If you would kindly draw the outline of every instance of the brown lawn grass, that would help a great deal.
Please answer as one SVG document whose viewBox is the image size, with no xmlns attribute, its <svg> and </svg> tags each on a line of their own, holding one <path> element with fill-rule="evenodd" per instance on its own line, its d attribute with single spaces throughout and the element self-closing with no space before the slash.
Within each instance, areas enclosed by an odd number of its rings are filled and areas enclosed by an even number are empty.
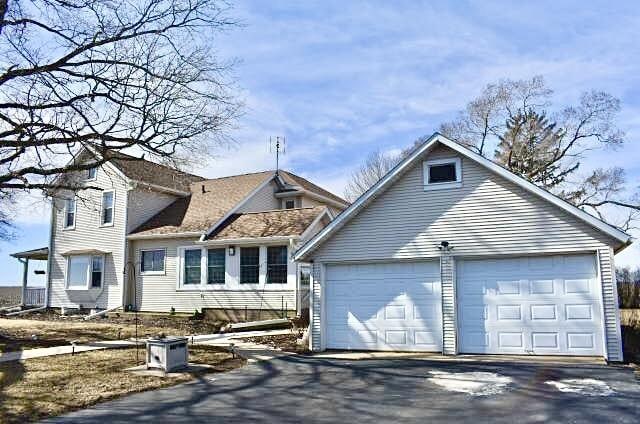
<svg viewBox="0 0 640 424">
<path fill-rule="evenodd" d="M 640 309 L 621 309 L 621 319 L 623 342 L 624 355 L 626 361 L 640 364 Z"/>
<path fill-rule="evenodd" d="M 126 348 L 86 352 L 74 355 L 64 355 L 0 364 L 0 423 L 20 423 L 38 420 L 89 406 L 96 403 L 131 393 L 170 386 L 196 378 L 202 374 L 182 374 L 178 376 L 165 378 L 135 375 L 122 370 L 137 365 L 135 348 Z M 239 358 L 235 359 L 227 351 L 211 346 L 196 345 L 190 347 L 190 362 L 213 365 L 205 372 L 222 372 L 241 366 L 245 361 Z M 140 349 L 140 358 L 144 360 L 144 349 Z"/>
<path fill-rule="evenodd" d="M 54 321 L 22 319 L 10 319 L 0 318 L 0 352 L 5 352 L 43 347 L 67 345 L 73 340 L 81 342 L 104 340 L 128 339 L 135 336 L 135 325 L 130 323 L 116 323 L 89 321 Z M 172 328 L 165 325 L 157 326 L 147 323 L 138 326 L 138 338 L 145 338 L 163 333 L 170 335 L 183 335 L 187 334 L 183 328 Z M 35 340 L 31 337 L 35 335 Z"/>
</svg>

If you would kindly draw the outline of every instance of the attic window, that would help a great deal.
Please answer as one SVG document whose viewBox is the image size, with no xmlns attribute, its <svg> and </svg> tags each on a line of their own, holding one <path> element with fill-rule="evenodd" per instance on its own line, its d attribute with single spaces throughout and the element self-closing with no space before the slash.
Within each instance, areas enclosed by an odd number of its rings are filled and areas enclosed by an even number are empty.
<svg viewBox="0 0 640 424">
<path fill-rule="evenodd" d="M 425 190 L 431 190 L 453 188 L 457 188 L 461 187 L 462 180 L 461 167 L 461 162 L 460 158 L 452 158 L 450 159 L 442 159 L 425 161 L 423 165 L 424 175 L 424 186 Z"/>
<path fill-rule="evenodd" d="M 85 180 L 90 181 L 95 180 L 97 175 L 97 169 L 98 168 L 94 167 L 86 170 L 86 176 Z"/>
</svg>

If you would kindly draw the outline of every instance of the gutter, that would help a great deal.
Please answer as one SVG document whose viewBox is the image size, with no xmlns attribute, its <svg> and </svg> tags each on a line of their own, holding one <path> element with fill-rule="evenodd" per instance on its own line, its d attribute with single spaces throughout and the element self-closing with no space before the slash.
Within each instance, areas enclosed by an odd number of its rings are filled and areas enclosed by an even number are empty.
<svg viewBox="0 0 640 424">
<path fill-rule="evenodd" d="M 287 236 L 274 236 L 270 237 L 248 238 L 223 239 L 205 240 L 200 240 L 196 242 L 196 244 L 209 245 L 226 245 L 231 244 L 254 243 L 260 243 L 279 242 L 295 240 L 301 237 L 297 235 L 291 235 Z"/>
<path fill-rule="evenodd" d="M 154 234 L 131 234 L 126 236 L 127 239 L 132 240 L 160 239 L 173 238 L 179 238 L 196 237 L 200 238 L 203 234 L 200 230 L 199 232 L 170 233 L 160 234 L 162 233 Z"/>
</svg>

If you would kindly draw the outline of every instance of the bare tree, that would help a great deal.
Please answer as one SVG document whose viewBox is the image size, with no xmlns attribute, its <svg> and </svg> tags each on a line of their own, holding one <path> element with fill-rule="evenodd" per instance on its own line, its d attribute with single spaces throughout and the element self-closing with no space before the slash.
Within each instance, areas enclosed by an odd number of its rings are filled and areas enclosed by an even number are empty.
<svg viewBox="0 0 640 424">
<path fill-rule="evenodd" d="M 625 230 L 634 229 L 635 222 L 640 216 L 640 203 L 637 187 L 627 187 L 624 171 L 617 167 L 596 170 L 586 175 L 580 175 L 581 160 L 592 151 L 614 148 L 624 143 L 624 133 L 615 126 L 615 118 L 620 110 L 620 101 L 607 93 L 595 91 L 585 93 L 581 96 L 579 105 L 566 107 L 550 115 L 545 110 L 551 106 L 550 99 L 552 91 L 546 87 L 541 77 L 535 77 L 530 80 L 511 81 L 505 80 L 487 86 L 478 98 L 471 101 L 455 121 L 442 125 L 441 132 L 455 141 L 465 145 L 523 177 L 603 219 L 612 217 L 611 208 L 625 209 L 623 220 L 615 223 Z"/>
<path fill-rule="evenodd" d="M 400 161 L 401 156 L 387 155 L 377 150 L 369 154 L 364 164 L 358 170 L 353 173 L 344 193 L 345 198 L 350 201 L 354 201 L 356 199 L 382 178 L 392 168 Z"/>
<path fill-rule="evenodd" d="M 237 114 L 239 105 L 231 94 L 228 75 L 231 64 L 218 61 L 212 49 L 215 34 L 235 24 L 227 17 L 229 6 L 224 1 L 211 0 L 0 0 L 0 201 L 7 204 L 16 190 L 80 189 L 59 176 L 101 164 L 110 158 L 104 152 L 126 150 L 167 163 L 181 163 L 185 157 L 195 157 L 194 152 L 205 153 L 217 145 L 228 142 L 225 131 Z M 96 153 L 89 164 L 81 164 L 73 160 L 89 144 Z"/>
<path fill-rule="evenodd" d="M 513 172 L 544 188 L 603 219 L 613 221 L 624 230 L 634 229 L 640 216 L 640 195 L 637 187 L 628 187 L 624 171 L 618 167 L 598 169 L 581 176 L 581 160 L 592 151 L 614 148 L 624 143 L 624 133 L 616 128 L 615 118 L 620 109 L 619 100 L 604 92 L 593 91 L 582 94 L 579 105 L 564 108 L 554 113 L 546 113 L 551 106 L 552 90 L 547 87 L 542 77 L 537 76 L 527 80 L 503 80 L 486 86 L 478 97 L 469 102 L 455 120 L 441 125 L 440 132 L 449 138 L 504 166 Z M 411 152 L 411 148 L 403 151 L 400 157 L 389 163 L 380 160 L 380 152 L 374 152 L 353 176 L 345 194 L 352 199 L 367 190 L 401 159 Z M 424 142 L 424 137 L 414 142 L 413 147 Z"/>
</svg>

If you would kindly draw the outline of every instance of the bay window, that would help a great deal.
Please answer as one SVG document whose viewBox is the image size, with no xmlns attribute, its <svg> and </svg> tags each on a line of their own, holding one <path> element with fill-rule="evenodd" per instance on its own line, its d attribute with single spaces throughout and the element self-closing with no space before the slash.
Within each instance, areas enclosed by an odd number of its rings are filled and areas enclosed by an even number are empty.
<svg viewBox="0 0 640 424">
<path fill-rule="evenodd" d="M 103 283 L 104 275 L 104 256 L 98 256 L 78 255 L 80 256 L 69 256 L 67 260 L 67 289 L 78 290 L 83 290 L 101 288 Z"/>
</svg>

